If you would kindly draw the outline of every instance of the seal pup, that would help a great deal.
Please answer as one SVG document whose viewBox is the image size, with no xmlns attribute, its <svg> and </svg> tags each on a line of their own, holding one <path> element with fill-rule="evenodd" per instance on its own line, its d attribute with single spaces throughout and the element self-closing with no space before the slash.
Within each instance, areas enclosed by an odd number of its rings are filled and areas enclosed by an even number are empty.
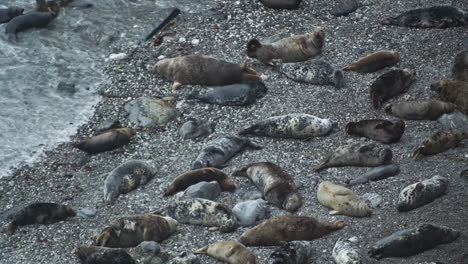
<svg viewBox="0 0 468 264">
<path fill-rule="evenodd" d="M 86 138 L 77 143 L 72 144 L 79 149 L 88 153 L 93 154 L 116 149 L 129 143 L 132 136 L 135 135 L 135 131 L 131 128 L 118 128 L 114 129 L 111 129 L 92 137 Z"/>
<path fill-rule="evenodd" d="M 233 183 L 230 182 L 228 176 L 222 171 L 218 169 L 214 168 L 201 168 L 186 172 L 176 177 L 172 183 L 164 190 L 164 196 L 172 195 L 178 192 L 183 191 L 190 186 L 200 182 L 208 182 L 215 181 L 219 183 L 221 189 L 229 191 L 234 191 L 236 187 Z"/>
<path fill-rule="evenodd" d="M 400 60 L 400 55 L 398 51 L 382 50 L 377 52 L 369 54 L 346 66 L 341 69 L 345 70 L 349 70 L 364 73 L 369 73 L 377 71 L 386 67 L 392 66 L 396 64 Z"/>
<path fill-rule="evenodd" d="M 279 246 L 284 244 L 287 242 L 297 240 L 305 240 L 310 241 L 324 236 L 336 230 L 343 228 L 347 224 L 343 221 L 334 221 L 330 222 L 312 217 L 291 215 L 285 215 L 281 216 L 275 216 L 250 229 L 243 233 L 239 239 L 239 241 L 246 246 Z"/>
<path fill-rule="evenodd" d="M 237 203 L 232 210 L 233 214 L 237 217 L 238 221 L 241 226 L 253 226 L 257 218 L 264 217 L 267 210 L 267 201 L 260 199 L 255 200 L 249 200 Z"/>
<path fill-rule="evenodd" d="M 394 121 L 378 119 L 373 119 L 369 120 L 363 120 L 356 122 L 350 122 L 346 125 L 345 129 L 348 134 L 353 135 L 364 137 L 376 140 L 386 144 L 395 143 L 399 141 L 403 134 L 405 130 L 405 122 L 402 120 L 396 120 Z"/>
<path fill-rule="evenodd" d="M 182 125 L 179 131 L 179 135 L 183 138 L 185 139 L 201 137 L 205 137 L 209 135 L 214 132 L 215 128 L 215 123 L 211 121 L 199 120 L 198 120 L 194 118 L 189 118 L 189 120 Z"/>
<path fill-rule="evenodd" d="M 164 59 L 156 63 L 153 68 L 153 72 L 173 81 L 172 89 L 176 89 L 184 84 L 197 85 L 206 85 L 211 86 L 231 84 L 247 80 L 257 81 L 261 79 L 257 72 L 245 64 L 236 64 L 213 58 L 208 56 L 198 55 L 189 55 L 180 57 Z"/>
<path fill-rule="evenodd" d="M 232 176 L 248 177 L 261 192 L 265 200 L 277 207 L 293 212 L 300 208 L 302 205 L 302 198 L 298 190 L 294 185 L 292 178 L 284 169 L 270 162 L 260 162 L 246 165 L 242 168 L 232 173 Z"/>
<path fill-rule="evenodd" d="M 76 216 L 76 211 L 69 206 L 55 203 L 46 203 L 38 202 L 30 204 L 19 210 L 14 214 L 12 221 L 8 226 L 8 231 L 12 233 L 20 226 L 35 224 L 50 224 L 58 222 L 67 219 L 65 218 Z"/>
<path fill-rule="evenodd" d="M 452 78 L 455 80 L 468 82 L 468 49 L 457 54 L 454 60 L 454 63 L 452 69 Z"/>
<path fill-rule="evenodd" d="M 417 183 L 412 184 L 406 187 L 400 192 L 398 204 L 397 209 L 401 212 L 410 211 L 417 208 L 429 203 L 440 197 L 446 193 L 448 183 L 447 179 L 437 175 L 433 177 Z"/>
<path fill-rule="evenodd" d="M 384 102 L 398 95 L 407 91 L 412 83 L 415 79 L 415 71 L 394 69 L 396 70 L 391 70 L 385 73 L 376 79 L 372 84 L 370 88 L 370 98 L 374 108 L 379 109 Z"/>
<path fill-rule="evenodd" d="M 310 242 L 306 241 L 290 241 L 278 248 L 270 255 L 269 259 L 268 264 L 302 264 L 309 263 L 310 260 L 312 260 L 312 247 Z"/>
<path fill-rule="evenodd" d="M 206 254 L 214 258 L 222 261 L 229 264 L 256 264 L 256 258 L 254 254 L 246 247 L 242 244 L 236 241 L 220 241 L 199 249 L 192 253 L 199 254 Z"/>
<path fill-rule="evenodd" d="M 273 116 L 264 120 L 262 120 L 240 131 L 238 135 L 244 135 L 263 136 L 277 138 L 308 139 L 328 134 L 332 129 L 334 125 L 329 119 L 324 119 L 311 115 L 303 113 L 293 113 L 295 114 L 290 114 L 278 116 Z"/>
<path fill-rule="evenodd" d="M 176 201 L 168 205 L 164 210 L 166 214 L 174 218 L 181 223 L 214 227 L 218 227 L 221 232 L 232 232 L 237 228 L 238 224 L 237 219 L 230 209 L 223 204 L 205 199 L 196 198 L 182 200 Z"/>
<path fill-rule="evenodd" d="M 267 7 L 277 9 L 297 9 L 302 1 L 303 0 L 260 0 L 261 3 Z"/>
<path fill-rule="evenodd" d="M 150 241 L 161 242 L 167 238 L 176 231 L 177 221 L 170 217 L 164 217 L 159 215 L 154 212 L 149 212 L 151 213 L 132 215 L 120 218 L 111 222 L 109 226 L 104 229 L 101 233 L 94 236 L 93 239 L 95 246 L 99 246 L 116 248 L 121 247 L 134 247 L 144 241 Z"/>
<path fill-rule="evenodd" d="M 429 28 L 443 28 L 463 26 L 468 26 L 468 14 L 460 8 L 446 5 L 436 6 L 425 8 L 415 9 L 407 11 L 395 17 L 386 17 L 380 20 L 381 25 L 392 25 L 406 27 Z"/>
<path fill-rule="evenodd" d="M 381 166 L 373 168 L 368 171 L 362 175 L 356 178 L 351 180 L 345 181 L 348 186 L 350 186 L 367 183 L 367 182 L 372 181 L 376 181 L 385 179 L 389 177 L 394 176 L 400 173 L 400 168 L 398 165 L 394 164 L 388 164 L 390 165 Z"/>
<path fill-rule="evenodd" d="M 6 23 L 8 22 L 15 17 L 16 17 L 23 14 L 24 10 L 23 8 L 12 6 L 13 7 L 4 8 L 0 8 L 0 24 Z"/>
<path fill-rule="evenodd" d="M 346 240 L 339 239 L 335 244 L 332 251 L 332 255 L 333 259 L 336 264 L 360 264 L 365 263 L 364 259 L 360 253 L 359 248 L 354 245 L 357 241 L 356 236 Z"/>
<path fill-rule="evenodd" d="M 431 85 L 431 90 L 436 91 L 441 98 L 445 101 L 451 102 L 458 106 L 459 110 L 468 116 L 468 82 L 462 81 L 441 80 Z"/>
<path fill-rule="evenodd" d="M 437 100 L 419 100 L 417 101 L 410 101 L 393 104 L 387 104 L 384 108 L 385 112 L 407 120 L 435 120 L 444 114 L 454 112 L 458 107 L 454 104 Z"/>
<path fill-rule="evenodd" d="M 254 103 L 259 99 L 264 97 L 268 90 L 264 83 L 261 81 L 254 82 L 246 82 L 217 87 L 214 87 L 206 92 L 202 94 L 194 92 L 186 97 L 186 99 L 191 100 L 196 100 L 204 103 L 221 105 L 228 106 L 239 106 L 250 105 Z"/>
<path fill-rule="evenodd" d="M 443 152 L 451 148 L 458 146 L 460 142 L 464 139 L 468 139 L 468 133 L 460 129 L 452 129 L 450 130 L 440 131 L 434 134 L 428 138 L 415 150 L 413 154 L 413 158 L 416 159 L 420 158 L 422 155 L 425 156 L 431 155 Z"/>
<path fill-rule="evenodd" d="M 147 163 L 143 161 L 139 160 L 129 160 L 116 168 L 110 172 L 106 178 L 104 185 L 104 201 L 109 204 L 114 202 L 120 194 L 124 194 L 129 192 L 139 187 L 139 186 L 147 184 L 155 175 L 155 170 Z"/>
<path fill-rule="evenodd" d="M 329 208 L 332 208 L 334 210 L 329 212 L 330 215 L 335 215 L 340 214 L 350 216 L 364 217 L 371 216 L 372 212 L 370 208 L 367 203 L 349 189 L 345 187 L 335 184 L 329 181 L 325 181 L 320 183 L 317 191 L 317 198 L 320 203 L 321 204 Z"/>
<path fill-rule="evenodd" d="M 272 60 L 277 59 L 284 63 L 291 62 L 298 62 L 305 61 L 320 54 L 324 43 L 325 33 L 320 27 L 311 33 L 300 35 L 296 35 L 286 38 L 280 40 L 270 44 L 261 44 L 259 40 L 253 39 L 248 41 L 246 53 L 248 57 L 257 59 L 265 64 L 271 64 Z"/>
<path fill-rule="evenodd" d="M 123 249 L 119 249 L 102 247 L 94 246 L 90 246 L 86 247 L 80 247 L 76 248 L 71 252 L 77 255 L 80 260 L 81 264 L 97 264 L 95 263 L 104 264 L 136 264 L 135 260 Z"/>
<path fill-rule="evenodd" d="M 370 248 L 368 252 L 369 256 L 376 259 L 380 259 L 388 257 L 405 257 L 414 255 L 433 248 L 438 245 L 452 242 L 457 239 L 461 232 L 450 228 L 428 224 L 422 224 L 416 227 L 402 230 L 394 233 L 374 243 Z"/>
<path fill-rule="evenodd" d="M 319 59 L 314 59 L 299 63 L 287 63 L 281 64 L 277 69 L 288 78 L 297 82 L 308 83 L 318 85 L 333 85 L 337 88 L 343 87 L 343 82 L 344 76 L 343 71 L 334 67 L 329 63 L 323 60 Z"/>
<path fill-rule="evenodd" d="M 200 153 L 197 157 L 192 166 L 192 169 L 207 168 L 209 167 L 220 168 L 227 166 L 226 162 L 236 155 L 238 153 L 248 148 L 256 150 L 263 148 L 247 138 L 236 137 L 232 136 L 227 136 L 219 138 L 215 139 L 207 143 L 202 149 Z"/>
<path fill-rule="evenodd" d="M 378 166 L 390 164 L 393 156 L 392 152 L 389 148 L 385 148 L 381 147 L 376 144 L 353 143 L 339 147 L 330 155 L 314 168 L 315 171 L 319 171 L 330 167 L 353 166 L 376 167 Z"/>
</svg>

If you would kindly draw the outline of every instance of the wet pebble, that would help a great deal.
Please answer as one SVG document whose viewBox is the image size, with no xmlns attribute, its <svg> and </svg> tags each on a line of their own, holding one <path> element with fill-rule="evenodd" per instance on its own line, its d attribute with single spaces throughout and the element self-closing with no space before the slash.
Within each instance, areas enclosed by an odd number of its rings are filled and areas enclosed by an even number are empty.
<svg viewBox="0 0 468 264">
<path fill-rule="evenodd" d="M 85 217 L 90 218 L 95 216 L 96 214 L 96 210 L 91 208 L 79 208 L 77 211 L 77 216 L 81 217 Z"/>
</svg>

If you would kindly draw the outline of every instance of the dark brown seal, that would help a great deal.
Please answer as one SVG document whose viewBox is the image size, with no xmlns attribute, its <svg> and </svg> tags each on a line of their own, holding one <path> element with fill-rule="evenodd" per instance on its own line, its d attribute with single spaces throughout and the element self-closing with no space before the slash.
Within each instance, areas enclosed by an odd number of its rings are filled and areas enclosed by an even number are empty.
<svg viewBox="0 0 468 264">
<path fill-rule="evenodd" d="M 310 241 L 324 236 L 336 230 L 343 228 L 347 224 L 343 221 L 336 221 L 330 222 L 312 217 L 289 215 L 285 215 L 283 216 L 275 216 L 254 227 L 243 233 L 239 239 L 239 241 L 246 246 L 278 246 L 290 241 L 299 240 L 305 240 Z"/>
<path fill-rule="evenodd" d="M 402 93 L 407 92 L 411 84 L 415 79 L 415 71 L 405 70 L 401 70 L 398 69 L 387 72 L 376 79 L 372 84 L 370 88 L 370 98 L 374 108 L 379 109 L 382 105 L 382 103 Z"/>
<path fill-rule="evenodd" d="M 413 101 L 403 102 L 395 104 L 387 104 L 384 108 L 385 112 L 407 120 L 436 120 L 442 115 L 447 113 L 451 113 L 457 109 L 456 105 L 438 100 L 420 100 L 418 101 Z"/>
<path fill-rule="evenodd" d="M 399 120 L 393 121 L 377 119 L 373 119 L 371 120 L 362 120 L 358 122 L 350 122 L 347 124 L 345 129 L 348 134 L 353 135 L 365 137 L 379 141 L 387 144 L 394 143 L 400 140 L 405 130 L 405 124 L 403 120 Z"/>
<path fill-rule="evenodd" d="M 98 153 L 115 149 L 120 147 L 129 143 L 132 136 L 135 135 L 135 131 L 131 128 L 118 128 L 116 129 L 111 129 L 107 131 L 92 137 L 83 139 L 79 142 L 73 145 L 77 148 L 91 154 Z"/>
<path fill-rule="evenodd" d="M 285 38 L 271 44 L 261 44 L 259 40 L 255 39 L 248 40 L 246 55 L 250 57 L 258 59 L 260 61 L 266 64 L 270 64 L 273 59 L 278 59 L 285 63 L 288 62 L 298 62 L 305 61 L 320 54 L 324 43 L 325 35 L 324 31 L 320 28 L 312 32 L 307 34 L 291 36 L 292 37 Z"/>
<path fill-rule="evenodd" d="M 214 168 L 203 168 L 199 169 L 196 169 L 182 174 L 176 177 L 169 187 L 166 188 L 164 192 L 164 196 L 172 195 L 178 192 L 183 191 L 190 186 L 203 181 L 209 182 L 213 181 L 217 181 L 222 189 L 229 191 L 234 191 L 236 187 L 233 183 L 230 182 L 228 176 L 222 171 L 218 169 Z"/>
<path fill-rule="evenodd" d="M 262 3 L 267 7 L 273 8 L 276 9 L 297 9 L 302 1 L 303 0 L 260 0 L 261 4 Z"/>
<path fill-rule="evenodd" d="M 174 58 L 164 59 L 154 65 L 153 70 L 156 74 L 166 77 L 174 82 L 172 88 L 175 89 L 184 84 L 213 86 L 220 85 L 226 85 L 248 80 L 252 80 L 256 81 L 261 79 L 257 72 L 245 64 L 236 64 L 213 58 L 208 56 L 196 55 L 189 55 Z"/>
<path fill-rule="evenodd" d="M 386 17 L 379 22 L 384 25 L 391 25 L 407 27 L 428 28 L 443 28 L 464 26 L 468 26 L 468 14 L 463 10 L 456 7 L 446 5 L 436 6 L 425 8 L 413 9 L 405 12 L 395 17 Z"/>
<path fill-rule="evenodd" d="M 123 249 L 119 249 L 103 247 L 93 246 L 88 246 L 86 247 L 82 247 L 76 248 L 71 252 L 77 255 L 80 260 L 81 264 L 136 264 L 135 260 Z"/>
<path fill-rule="evenodd" d="M 465 50 L 456 55 L 452 69 L 452 78 L 455 80 L 468 82 L 468 50 Z"/>
<path fill-rule="evenodd" d="M 23 14 L 24 10 L 24 9 L 19 7 L 13 6 L 6 8 L 0 8 L 0 24 L 9 22 L 9 21 L 15 17 Z"/>
<path fill-rule="evenodd" d="M 13 220 L 8 227 L 8 231 L 12 233 L 16 230 L 18 226 L 28 225 L 35 224 L 50 224 L 58 222 L 63 220 L 68 217 L 72 217 L 76 215 L 76 213 L 70 206 L 54 203 L 33 203 L 21 209 L 13 216 Z"/>
<path fill-rule="evenodd" d="M 452 129 L 450 130 L 440 131 L 434 134 L 428 138 L 417 148 L 413 154 L 413 158 L 416 159 L 422 155 L 426 156 L 435 154 L 443 152 L 451 148 L 458 146 L 460 142 L 464 139 L 468 139 L 468 134 L 460 129 Z"/>
<path fill-rule="evenodd" d="M 449 102 L 453 103 L 458 106 L 459 110 L 468 116 L 468 82 L 461 81 L 441 80 L 431 85 L 431 89 L 437 92 L 442 99 Z"/>
<path fill-rule="evenodd" d="M 263 194 L 265 200 L 278 207 L 293 212 L 300 208 L 302 204 L 302 198 L 298 190 L 294 185 L 292 177 L 282 168 L 270 162 L 260 162 L 246 165 L 232 174 L 234 176 L 240 176 L 249 178 Z"/>
<path fill-rule="evenodd" d="M 343 66 L 343 70 L 349 70 L 358 72 L 369 73 L 377 71 L 386 67 L 395 65 L 399 60 L 400 56 L 399 52 L 395 51 L 383 50 L 368 55 L 344 67 Z"/>
</svg>

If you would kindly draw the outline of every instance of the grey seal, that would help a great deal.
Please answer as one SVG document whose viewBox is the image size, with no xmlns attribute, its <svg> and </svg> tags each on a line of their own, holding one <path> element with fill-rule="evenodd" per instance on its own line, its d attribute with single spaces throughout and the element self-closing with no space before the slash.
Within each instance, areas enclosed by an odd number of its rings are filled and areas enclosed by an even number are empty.
<svg viewBox="0 0 468 264">
<path fill-rule="evenodd" d="M 278 248 L 272 253 L 271 253 L 269 257 L 268 264 L 300 264 L 309 263 L 310 260 L 312 260 L 312 247 L 310 242 L 306 241 L 290 241 Z"/>
<path fill-rule="evenodd" d="M 396 121 L 377 119 L 372 119 L 370 120 L 363 120 L 356 122 L 350 122 L 346 125 L 345 129 L 348 134 L 353 135 L 365 137 L 379 141 L 388 144 L 398 142 L 402 136 L 405 130 L 405 122 L 402 120 L 394 120 Z"/>
<path fill-rule="evenodd" d="M 360 176 L 354 179 L 347 181 L 346 182 L 348 186 L 350 186 L 367 183 L 367 182 L 372 181 L 376 181 L 385 179 L 389 177 L 394 176 L 400 173 L 400 168 L 398 165 L 394 164 L 388 164 L 390 165 L 381 166 L 373 168 L 367 171 L 367 172 Z"/>
<path fill-rule="evenodd" d="M 123 249 L 119 249 L 102 247 L 94 246 L 90 246 L 86 247 L 80 247 L 73 250 L 72 253 L 76 254 L 80 260 L 82 264 L 97 264 L 95 263 L 104 264 L 136 264 L 135 260 Z"/>
<path fill-rule="evenodd" d="M 415 79 L 416 71 L 394 69 L 396 70 L 391 70 L 378 77 L 371 85 L 370 90 L 370 97 L 372 105 L 376 109 L 380 108 L 384 102 L 398 95 L 407 91 L 412 83 Z"/>
<path fill-rule="evenodd" d="M 355 245 L 357 241 L 357 237 L 353 237 L 346 240 L 339 239 L 335 244 L 332 251 L 332 255 L 333 259 L 336 264 L 361 264 L 365 263 L 364 259 L 360 252 L 358 247 Z"/>
<path fill-rule="evenodd" d="M 446 5 L 441 6 L 435 6 L 427 8 L 422 8 L 410 10 L 395 17 L 386 17 L 379 22 L 384 25 L 391 25 L 407 27 L 428 28 L 443 28 L 463 26 L 468 26 L 468 16 L 467 12 L 459 8 Z"/>
<path fill-rule="evenodd" d="M 300 82 L 318 85 L 332 85 L 338 88 L 343 86 L 344 73 L 341 69 L 333 67 L 330 63 L 320 59 L 314 59 L 303 62 L 293 63 L 289 63 L 281 64 L 277 69 L 288 78 L 297 82 Z"/>
<path fill-rule="evenodd" d="M 23 14 L 24 10 L 23 8 L 12 6 L 13 7 L 4 8 L 0 8 L 0 24 L 9 22 L 13 18 Z"/>
<path fill-rule="evenodd" d="M 400 192 L 397 209 L 401 212 L 405 211 L 409 211 L 422 206 L 431 202 L 445 194 L 447 189 L 448 181 L 447 179 L 440 176 L 435 176 L 431 178 L 420 182 L 412 184 L 406 187 Z"/>
</svg>

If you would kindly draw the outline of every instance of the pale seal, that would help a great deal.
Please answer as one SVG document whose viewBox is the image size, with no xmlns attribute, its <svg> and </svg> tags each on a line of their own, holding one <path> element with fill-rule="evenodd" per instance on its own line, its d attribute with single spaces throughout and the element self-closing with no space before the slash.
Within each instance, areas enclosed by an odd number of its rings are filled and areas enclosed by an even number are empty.
<svg viewBox="0 0 468 264">
<path fill-rule="evenodd" d="M 356 122 L 350 122 L 346 125 L 345 129 L 348 134 L 353 135 L 365 137 L 379 141 L 386 144 L 395 143 L 399 141 L 403 134 L 405 130 L 405 122 L 402 120 L 396 120 L 394 121 L 378 119 L 373 119 L 369 120 L 363 120 Z"/>
<path fill-rule="evenodd" d="M 452 242 L 457 239 L 460 234 L 459 231 L 450 228 L 428 224 L 422 224 L 416 227 L 402 230 L 394 233 L 374 243 L 369 249 L 368 254 L 375 259 L 380 259 L 388 257 L 405 257 L 414 255 L 433 248 L 438 245 Z"/>
<path fill-rule="evenodd" d="M 343 215 L 361 217 L 371 216 L 372 211 L 366 202 L 357 195 L 347 188 L 333 183 L 329 181 L 325 181 L 320 183 L 317 191 L 317 198 L 320 203 L 325 206 L 334 210 L 328 214 L 333 215 L 341 214 Z"/>
<path fill-rule="evenodd" d="M 334 67 L 329 63 L 323 60 L 319 59 L 314 59 L 299 63 L 284 63 L 279 66 L 278 70 L 288 78 L 297 82 L 300 82 L 318 85 L 332 85 L 338 88 L 342 87 L 343 83 L 344 75 L 342 70 Z"/>
<path fill-rule="evenodd" d="M 129 192 L 137 188 L 141 185 L 145 185 L 153 178 L 155 174 L 155 170 L 147 163 L 143 161 L 139 160 L 130 160 L 120 165 L 109 173 L 105 181 L 103 191 L 104 189 L 104 201 L 107 203 L 113 203 L 117 199 L 120 194 L 124 194 Z"/>
<path fill-rule="evenodd" d="M 362 175 L 354 179 L 347 181 L 346 182 L 348 186 L 350 186 L 367 183 L 367 182 L 372 181 L 376 181 L 388 178 L 389 177 L 394 176 L 400 173 L 400 168 L 398 165 L 394 164 L 388 164 L 390 165 L 381 166 L 373 168 L 368 171 Z"/>
<path fill-rule="evenodd" d="M 440 176 L 436 176 L 417 183 L 412 184 L 406 187 L 400 192 L 398 204 L 397 209 L 401 212 L 406 211 L 410 211 L 417 208 L 429 203 L 440 197 L 446 193 L 448 183 L 447 179 Z"/>
<path fill-rule="evenodd" d="M 24 10 L 23 8 L 12 6 L 13 7 L 4 8 L 0 8 L 0 24 L 9 22 L 13 18 L 23 14 Z"/>
<path fill-rule="evenodd" d="M 346 240 L 339 239 L 335 244 L 332 251 L 332 255 L 333 259 L 336 264 L 361 264 L 366 263 L 358 248 L 355 244 L 357 240 L 356 236 L 351 238 Z"/>
<path fill-rule="evenodd" d="M 237 203 L 232 210 L 233 214 L 237 217 L 238 221 L 241 226 L 252 226 L 258 218 L 262 217 L 265 215 L 267 208 L 267 201 L 260 199 L 254 200 L 249 200 Z"/>
<path fill-rule="evenodd" d="M 81 264 L 135 264 L 137 263 L 125 250 L 112 248 L 93 246 L 86 247 L 82 247 L 76 248 L 71 252 L 77 255 L 80 260 Z"/>
<path fill-rule="evenodd" d="M 311 115 L 303 113 L 290 114 L 270 117 L 264 120 L 259 121 L 248 127 L 240 131 L 238 135 L 243 135 L 262 136 L 278 138 L 307 139 L 319 136 L 327 135 L 335 125 L 328 119 L 324 119 Z"/>
<path fill-rule="evenodd" d="M 259 1 L 267 7 L 277 9 L 297 9 L 302 1 L 303 0 L 261 0 Z"/>
<path fill-rule="evenodd" d="M 312 259 L 312 246 L 310 242 L 306 241 L 290 241 L 278 248 L 270 255 L 269 259 L 268 264 L 302 264 L 309 263 Z"/>
<path fill-rule="evenodd" d="M 458 107 L 454 104 L 437 100 L 420 100 L 416 101 L 412 101 L 402 102 L 394 104 L 388 104 L 383 107 L 385 112 L 407 120 L 435 120 L 444 114 L 454 112 Z"/>
<path fill-rule="evenodd" d="M 454 60 L 454 63 L 452 69 L 452 78 L 455 80 L 468 82 L 468 49 L 457 54 Z"/>
<path fill-rule="evenodd" d="M 451 6 L 443 5 L 445 6 L 435 6 L 427 8 L 423 8 L 410 10 L 399 15 L 395 17 L 387 17 L 382 19 L 380 23 L 384 25 L 391 25 L 407 27 L 428 28 L 443 28 L 463 26 L 468 26 L 468 14 L 463 10 L 459 8 Z"/>
<path fill-rule="evenodd" d="M 441 80 L 431 85 L 431 90 L 436 91 L 441 98 L 445 101 L 451 102 L 458 106 L 459 110 L 468 116 L 468 82 L 464 81 Z"/>
<path fill-rule="evenodd" d="M 379 109 L 384 102 L 398 95 L 407 91 L 412 83 L 415 79 L 415 71 L 405 70 L 401 70 L 397 69 L 395 70 L 391 70 L 385 73 L 376 79 L 372 84 L 370 88 L 370 98 L 374 108 Z"/>
<path fill-rule="evenodd" d="M 114 129 L 111 129 L 92 137 L 86 138 L 77 143 L 72 144 L 79 149 L 88 153 L 93 154 L 116 149 L 129 143 L 132 136 L 135 135 L 135 131 L 131 128 L 118 128 Z"/>
<path fill-rule="evenodd" d="M 421 156 L 425 156 L 432 155 L 443 152 L 447 150 L 458 146 L 463 139 L 468 139 L 468 133 L 460 129 L 452 129 L 450 130 L 440 131 L 432 135 L 428 138 L 415 150 L 413 154 L 413 158 L 416 159 L 420 158 Z"/>
<path fill-rule="evenodd" d="M 222 261 L 228 264 L 256 264 L 256 258 L 254 254 L 247 248 L 242 244 L 236 241 L 220 241 L 194 251 L 195 254 L 206 254 L 214 258 Z"/>
<path fill-rule="evenodd" d="M 343 221 L 334 221 L 330 222 L 312 217 L 291 215 L 285 215 L 281 216 L 275 216 L 250 229 L 243 233 L 239 239 L 239 241 L 246 246 L 279 246 L 284 244 L 287 242 L 297 240 L 305 240 L 310 241 L 324 236 L 336 230 L 342 229 L 347 224 Z"/>
<path fill-rule="evenodd" d="M 399 62 L 400 56 L 399 52 L 395 51 L 385 50 L 375 52 L 365 56 L 350 64 L 342 68 L 344 70 L 348 70 L 365 73 L 369 73 L 377 71 L 386 67 L 392 66 Z"/>
<path fill-rule="evenodd" d="M 265 200 L 277 207 L 293 212 L 300 208 L 302 204 L 302 198 L 299 192 L 295 186 L 292 177 L 282 168 L 270 162 L 260 162 L 246 165 L 242 168 L 232 173 L 233 176 L 248 177 L 262 193 Z"/>
</svg>

